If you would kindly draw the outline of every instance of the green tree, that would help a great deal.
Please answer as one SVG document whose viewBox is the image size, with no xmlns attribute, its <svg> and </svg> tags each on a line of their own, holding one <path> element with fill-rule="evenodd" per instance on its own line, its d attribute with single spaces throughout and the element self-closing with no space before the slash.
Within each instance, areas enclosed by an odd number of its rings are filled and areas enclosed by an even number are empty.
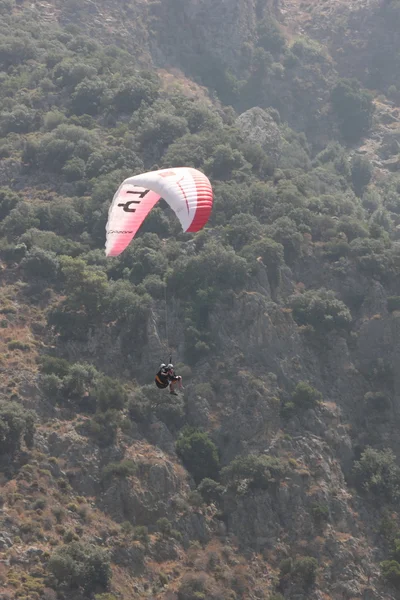
<svg viewBox="0 0 400 600">
<path fill-rule="evenodd" d="M 100 410 L 105 411 L 109 409 L 123 409 L 127 400 L 127 393 L 122 384 L 117 380 L 107 376 L 103 376 L 97 381 L 95 393 L 97 398 L 97 404 Z"/>
<path fill-rule="evenodd" d="M 58 63 L 53 72 L 53 76 L 57 84 L 61 87 L 75 88 L 80 83 L 85 80 L 89 80 L 97 75 L 97 70 L 93 65 L 87 64 L 80 59 L 74 58 L 66 58 Z"/>
<path fill-rule="evenodd" d="M 369 183 L 372 177 L 373 172 L 373 168 L 370 161 L 366 158 L 362 156 L 356 155 L 352 158 L 351 167 L 351 176 L 354 190 L 357 196 L 361 197 L 365 188 Z"/>
<path fill-rule="evenodd" d="M 387 298 L 387 306 L 389 311 L 391 312 L 400 310 L 400 296 L 392 296 Z"/>
<path fill-rule="evenodd" d="M 351 322 L 351 313 L 345 304 L 336 298 L 335 292 L 322 288 L 319 290 L 311 290 L 298 295 L 294 295 L 289 298 L 289 303 L 293 310 L 293 316 L 296 322 L 300 325 L 312 325 L 317 331 L 326 332 L 335 329 L 348 329 Z"/>
<path fill-rule="evenodd" d="M 79 180 L 83 178 L 85 174 L 85 164 L 84 160 L 78 157 L 74 157 L 66 162 L 62 169 L 62 173 L 65 177 L 67 181 L 72 182 Z"/>
<path fill-rule="evenodd" d="M 0 131 L 4 136 L 11 132 L 18 133 L 26 133 L 32 131 L 38 126 L 39 122 L 36 111 L 30 109 L 23 105 L 16 105 L 10 113 L 5 111 L 0 113 Z"/>
<path fill-rule="evenodd" d="M 280 459 L 269 456 L 248 455 L 236 458 L 227 466 L 222 469 L 221 474 L 223 481 L 240 493 L 245 493 L 250 489 L 267 489 L 287 472 L 287 465 Z"/>
<path fill-rule="evenodd" d="M 107 551 L 92 545 L 79 542 L 74 542 L 57 548 L 50 557 L 48 564 L 48 568 L 59 583 L 70 589 L 82 589 L 86 594 L 90 594 L 101 589 L 106 590 L 108 586 L 111 576 L 110 558 Z"/>
<path fill-rule="evenodd" d="M 315 583 L 317 574 L 318 564 L 317 560 L 313 557 L 303 557 L 294 561 L 293 568 L 293 574 L 295 578 L 301 582 L 302 586 L 306 589 L 310 588 Z"/>
<path fill-rule="evenodd" d="M 284 263 L 284 248 L 281 244 L 267 237 L 263 237 L 263 238 L 242 248 L 241 255 L 248 259 L 260 261 L 264 264 L 267 270 L 269 281 L 272 286 L 277 286 L 280 281 L 280 270 Z"/>
<path fill-rule="evenodd" d="M 234 172 L 244 168 L 249 165 L 239 150 L 233 148 L 226 144 L 219 144 L 213 151 L 210 158 L 205 161 L 205 170 L 213 177 L 217 179 L 224 180 L 230 179 L 234 176 Z"/>
<path fill-rule="evenodd" d="M 115 107 L 119 112 L 126 113 L 131 113 L 137 110 L 143 101 L 148 105 L 150 105 L 157 99 L 158 95 L 159 83 L 156 77 L 152 76 L 151 78 L 134 77 L 123 81 L 118 88 L 114 96 L 113 101 Z"/>
<path fill-rule="evenodd" d="M 400 565 L 398 561 L 394 560 L 386 560 L 381 563 L 382 575 L 385 580 L 390 583 L 398 589 L 400 588 Z"/>
<path fill-rule="evenodd" d="M 38 248 L 32 248 L 21 262 L 21 267 L 28 278 L 33 279 L 40 277 L 54 282 L 58 272 L 58 261 L 54 253 Z"/>
<path fill-rule="evenodd" d="M 257 29 L 258 40 L 258 44 L 267 51 L 273 53 L 278 53 L 283 51 L 286 44 L 284 36 L 277 23 L 271 16 L 268 16 L 259 22 Z"/>
<path fill-rule="evenodd" d="M 103 448 L 109 447 L 115 443 L 117 435 L 118 427 L 120 423 L 119 412 L 114 410 L 108 410 L 105 412 L 99 412 L 90 420 L 87 431 L 86 433 L 91 436 L 100 447 Z"/>
<path fill-rule="evenodd" d="M 292 395 L 292 402 L 298 407 L 302 409 L 313 408 L 321 402 L 322 398 L 322 394 L 307 382 L 302 381 L 297 384 L 295 389 Z"/>
<path fill-rule="evenodd" d="M 107 278 L 104 272 L 93 267 L 87 267 L 85 263 L 82 259 L 74 259 L 70 257 L 61 257 L 60 261 L 61 273 L 64 280 L 66 289 L 68 289 L 68 296 L 63 305 L 67 308 L 78 311 L 84 308 L 88 319 L 96 319 L 100 317 L 108 301 L 108 287 Z"/>
<path fill-rule="evenodd" d="M 18 195 L 9 188 L 3 186 L 0 190 L 0 220 L 3 220 L 18 203 L 20 199 Z"/>
<path fill-rule="evenodd" d="M 13 208 L 0 225 L 0 232 L 10 241 L 14 240 L 29 229 L 37 227 L 39 224 L 39 219 L 36 217 L 34 208 L 26 202 L 21 202 L 14 208 Z"/>
<path fill-rule="evenodd" d="M 3 402 L 0 406 L 0 454 L 4 454 L 14 456 L 20 450 L 23 439 L 28 447 L 32 447 L 35 428 L 35 416 L 32 410 L 26 410 L 15 402 Z"/>
<path fill-rule="evenodd" d="M 186 119 L 177 116 L 164 113 L 155 114 L 150 118 L 146 119 L 137 132 L 137 139 L 148 160 L 156 161 L 160 159 L 166 148 L 178 138 L 188 132 Z"/>
<path fill-rule="evenodd" d="M 303 237 L 299 231 L 296 222 L 292 219 L 286 216 L 275 219 L 277 220 L 268 229 L 269 236 L 283 246 L 285 262 L 290 265 L 301 256 L 301 244 Z"/>
<path fill-rule="evenodd" d="M 357 485 L 364 491 L 376 497 L 374 498 L 393 502 L 398 500 L 400 489 L 400 470 L 396 462 L 396 458 L 392 450 L 388 449 L 380 451 L 369 447 L 362 453 L 359 461 L 356 461 L 354 465 L 354 474 Z"/>
<path fill-rule="evenodd" d="M 101 102 L 106 86 L 102 80 L 98 78 L 91 79 L 85 79 L 77 85 L 71 99 L 71 109 L 74 114 L 78 115 L 82 115 L 86 114 L 91 115 L 96 115 L 99 111 Z"/>
<path fill-rule="evenodd" d="M 361 136 L 366 134 L 371 125 L 371 120 L 374 109 L 371 94 L 361 88 L 360 84 L 357 80 L 345 79 L 340 79 L 333 89 L 331 95 L 331 100 L 334 111 L 338 118 L 341 132 L 345 140 L 350 143 L 357 142 Z"/>
<path fill-rule="evenodd" d="M 78 400 L 84 397 L 84 395 L 89 393 L 94 388 L 99 377 L 99 373 L 94 366 L 87 363 L 76 363 L 71 365 L 67 373 L 63 379 L 63 393 L 65 397 L 74 400 Z"/>
<path fill-rule="evenodd" d="M 209 505 L 212 501 L 217 503 L 221 501 L 224 488 L 221 484 L 210 478 L 206 477 L 200 483 L 197 488 L 197 490 L 200 494 L 204 501 Z"/>
<path fill-rule="evenodd" d="M 202 480 L 207 477 L 214 478 L 218 477 L 219 467 L 219 460 L 217 448 L 209 437 L 207 433 L 199 430 L 187 428 L 183 430 L 176 444 L 176 449 L 179 456 L 188 470 L 192 475 L 197 484 Z"/>
<path fill-rule="evenodd" d="M 125 459 L 121 461 L 109 463 L 103 470 L 102 474 L 104 479 L 109 479 L 113 477 L 124 478 L 137 474 L 137 464 L 133 461 L 129 459 Z"/>
<path fill-rule="evenodd" d="M 49 355 L 45 355 L 40 358 L 40 369 L 42 373 L 47 374 L 54 374 L 60 377 L 65 377 L 68 373 L 70 369 L 71 365 L 67 360 Z"/>
<path fill-rule="evenodd" d="M 182 258 L 176 261 L 174 271 L 170 276 L 168 280 L 168 286 L 172 286 L 182 296 L 190 296 L 200 289 L 214 288 L 218 291 L 229 289 L 237 289 L 241 287 L 246 280 L 247 274 L 247 264 L 244 258 L 239 257 L 232 249 L 226 248 L 220 244 L 209 241 L 197 255 L 188 259 Z"/>
</svg>

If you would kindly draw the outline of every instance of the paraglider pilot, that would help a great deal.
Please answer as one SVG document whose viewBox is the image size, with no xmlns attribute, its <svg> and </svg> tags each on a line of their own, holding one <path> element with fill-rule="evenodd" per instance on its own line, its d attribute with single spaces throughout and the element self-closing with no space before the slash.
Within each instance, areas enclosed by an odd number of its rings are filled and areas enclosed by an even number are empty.
<svg viewBox="0 0 400 600">
<path fill-rule="evenodd" d="M 175 376 L 174 368 L 172 364 L 165 365 L 163 362 L 160 366 L 160 368 L 155 377 L 155 383 L 159 389 L 165 389 L 169 386 L 170 390 L 170 394 L 176 395 L 178 394 L 174 391 L 177 384 L 180 390 L 182 387 L 182 376 Z"/>
</svg>

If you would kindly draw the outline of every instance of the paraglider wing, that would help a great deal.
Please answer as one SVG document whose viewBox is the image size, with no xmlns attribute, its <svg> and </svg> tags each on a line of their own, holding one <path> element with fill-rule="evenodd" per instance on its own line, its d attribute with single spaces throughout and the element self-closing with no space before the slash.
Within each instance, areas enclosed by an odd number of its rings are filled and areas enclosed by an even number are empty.
<svg viewBox="0 0 400 600">
<path fill-rule="evenodd" d="M 159 200 L 160 196 L 156 193 L 148 189 L 130 184 L 125 181 L 116 192 L 109 210 L 109 215 L 106 230 L 106 256 L 118 256 L 127 247 L 149 212 Z"/>
<path fill-rule="evenodd" d="M 185 232 L 197 232 L 207 223 L 211 212 L 213 201 L 213 195 L 211 185 L 207 177 L 199 171 L 192 168 L 181 167 L 155 171 L 134 176 L 125 180 L 114 197 L 109 213 L 109 218 L 106 229 L 107 233 L 106 252 L 107 256 L 116 256 L 124 250 L 135 234 L 149 212 L 161 197 L 168 203 L 178 217 Z"/>
</svg>

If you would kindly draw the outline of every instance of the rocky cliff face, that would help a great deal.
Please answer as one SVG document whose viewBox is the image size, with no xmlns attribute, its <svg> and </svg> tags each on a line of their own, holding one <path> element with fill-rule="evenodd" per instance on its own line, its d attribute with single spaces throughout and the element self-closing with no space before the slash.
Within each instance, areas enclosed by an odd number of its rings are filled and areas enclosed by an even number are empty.
<svg viewBox="0 0 400 600">
<path fill-rule="evenodd" d="M 113 589 L 118 598 L 155 598 L 159 600 L 226 599 L 225 588 L 234 590 L 229 598 L 267 599 L 278 589 L 289 600 L 393 599 L 396 593 L 383 586 L 378 564 L 388 556 L 391 546 L 381 533 L 381 508 L 355 486 L 353 465 L 367 445 L 400 453 L 400 380 L 399 311 L 388 309 L 388 297 L 400 295 L 398 278 L 376 279 L 362 274 L 349 259 L 327 261 L 321 243 L 301 234 L 295 258 L 273 279 L 259 256 L 244 289 L 230 296 L 230 304 L 218 300 L 209 305 L 207 331 L 211 350 L 190 367 L 183 364 L 187 358 L 186 327 L 187 307 L 169 289 L 165 299 L 153 299 L 144 327 L 144 340 L 122 362 L 122 332 L 109 323 L 91 327 L 86 340 L 60 342 L 49 334 L 39 314 L 57 300 L 55 291 L 32 301 L 31 313 L 23 308 L 19 269 L 2 263 L 1 282 L 16 302 L 10 307 L 2 296 L 2 314 L 11 314 L 4 322 L 19 339 L 4 336 L 1 343 L 1 399 L 17 398 L 23 406 L 35 408 L 40 420 L 32 454 L 23 454 L 10 482 L 4 479 L 0 511 L 1 522 L 0 543 L 6 567 L 26 564 L 40 579 L 46 553 L 59 543 L 58 533 L 66 544 L 84 534 L 92 542 L 110 549 L 117 583 Z M 274 75 L 260 91 L 261 104 L 272 106 L 281 98 L 281 117 L 323 145 L 335 129 L 328 110 L 330 85 L 339 74 L 356 74 L 367 83 L 366 63 L 370 46 L 380 44 L 375 39 L 356 50 L 364 31 L 384 33 L 383 23 L 373 19 L 384 10 L 379 2 L 325 3 L 230 1 L 99 2 L 35 3 L 31 8 L 39 18 L 68 25 L 79 23 L 87 32 L 126 48 L 137 57 L 137 67 L 177 67 L 205 78 L 208 70 L 233 73 L 239 82 L 249 66 L 259 23 L 267 12 L 274 15 L 287 35 L 302 32 L 327 43 L 332 56 L 311 46 L 316 55 L 314 63 L 270 67 Z M 66 357 L 71 363 L 87 360 L 109 376 L 117 373 L 131 384 L 127 406 L 141 392 L 143 402 L 133 417 L 126 406 L 119 417 L 116 438 L 107 446 L 95 442 L 89 414 L 78 414 L 45 398 L 37 372 L 37 348 Z M 253 484 L 250 472 L 236 487 L 224 480 L 217 499 L 204 503 L 175 448 L 181 422 L 208 432 L 218 448 L 222 468 L 241 456 L 283 461 L 285 472 L 258 486 Z M 230 118 L 249 144 L 261 147 L 277 170 L 270 188 L 277 188 L 287 166 L 288 147 L 301 145 L 288 136 L 276 110 L 245 106 L 241 115 Z M 349 155 L 367 156 L 373 162 L 375 183 L 399 169 L 399 112 L 384 99 L 376 101 L 377 119 L 372 134 Z M 321 288 L 332 290 L 351 310 L 351 330 L 316 331 L 295 321 L 289 300 L 292 295 Z M 185 370 L 185 394 L 173 403 L 151 385 L 155 364 L 167 353 L 166 330 L 176 363 Z M 283 411 L 299 381 L 306 381 L 321 393 L 321 402 L 302 411 Z M 1 161 L 0 185 L 15 179 L 16 190 L 36 183 L 35 174 L 28 180 L 19 161 L 9 158 Z M 306 556 L 318 565 L 315 585 L 307 587 L 291 561 Z M 311 160 L 300 151 L 286 183 L 307 172 Z M 16 586 L 21 598 L 54 600 L 48 590 L 29 596 L 29 590 Z M 192 595 L 182 593 L 189 573 L 203 580 L 192 585 Z M 197 253 L 192 241 L 184 240 L 180 247 L 192 257 Z M 16 340 L 19 360 L 5 361 Z M 345 59 L 350 49 L 358 55 L 354 65 Z M 117 468 L 123 460 L 131 461 L 125 474 Z M 67 507 L 63 525 L 58 501 Z M 112 464 L 116 472 L 107 476 L 105 466 Z M 323 196 L 323 186 L 316 185 L 315 196 Z M 35 519 L 43 525 L 43 532 L 35 530 Z M 258 83 L 258 71 L 247 85 Z M 19 523 L 26 512 L 30 522 Z M 219 238 L 218 227 L 209 236 Z"/>
<path fill-rule="evenodd" d="M 164 65 L 186 67 L 198 57 L 198 61 L 220 61 L 223 66 L 230 67 L 236 74 L 242 69 L 245 56 L 245 47 L 251 45 L 256 34 L 257 20 L 262 14 L 261 6 L 253 0 L 242 2 L 238 0 L 230 1 L 224 0 L 216 5 L 209 0 L 194 0 L 190 2 L 183 2 L 179 0 L 169 0 L 165 2 L 155 3 L 150 10 L 157 15 L 159 21 L 155 37 L 152 44 L 152 52 L 157 64 L 161 61 Z M 212 69 L 213 64 L 203 65 L 204 69 Z"/>
<path fill-rule="evenodd" d="M 99 508 L 118 522 L 129 521 L 135 525 L 152 525 L 161 517 L 169 517 L 187 545 L 194 539 L 206 544 L 214 535 L 225 541 L 235 539 L 241 552 L 262 554 L 272 570 L 288 556 L 305 554 L 318 560 L 320 566 L 317 584 L 334 598 L 357 597 L 373 600 L 394 597 L 381 587 L 378 563 L 385 558 L 373 520 L 374 508 L 352 491 L 352 468 L 361 448 L 370 444 L 383 448 L 389 446 L 400 452 L 397 432 L 399 424 L 398 389 L 399 382 L 398 313 L 387 312 L 387 294 L 399 294 L 398 281 L 387 288 L 354 272 L 344 277 L 335 268 L 323 269 L 317 252 L 310 253 L 282 272 L 282 282 L 272 296 L 265 267 L 261 264 L 248 289 L 237 296 L 228 315 L 218 304 L 211 312 L 210 325 L 218 351 L 213 361 L 198 363 L 201 376 L 195 373 L 186 390 L 186 412 L 190 425 L 207 428 L 220 449 L 222 465 L 226 465 L 236 457 L 253 453 L 277 458 L 290 457 L 290 471 L 284 479 L 264 490 L 241 489 L 240 493 L 227 490 L 221 502 L 222 521 L 210 520 L 202 510 L 197 513 L 181 508 L 190 490 L 188 476 L 177 466 L 173 438 L 165 424 L 154 415 L 151 427 L 145 434 L 137 432 L 138 440 L 111 450 L 111 454 L 96 451 L 75 433 L 60 437 L 51 435 L 47 441 L 50 455 L 62 457 L 77 471 L 69 480 L 79 494 L 97 495 Z M 340 297 L 354 300 L 353 317 L 355 324 L 351 335 L 332 332 L 322 336 L 311 334 L 296 324 L 284 303 L 300 284 L 335 290 Z M 322 405 L 282 422 L 280 402 L 300 380 L 308 381 L 324 395 Z M 114 481 L 105 485 L 100 476 L 101 464 L 123 457 L 132 456 L 140 465 L 137 474 L 125 481 Z M 390 400 L 386 408 L 366 417 L 366 393 L 372 389 L 383 389 Z M 280 583 L 286 598 L 322 598 L 319 592 L 306 593 L 299 583 L 289 578 Z M 179 556 L 179 550 L 166 542 L 151 549 L 159 561 Z M 180 306 L 170 299 L 170 324 L 179 339 Z M 393 371 L 391 383 L 379 381 L 379 368 Z M 149 337 L 150 345 L 157 338 L 157 313 L 151 317 L 153 336 Z M 324 521 L 318 519 L 317 507 L 324 507 Z M 201 387 L 204 381 L 211 383 L 212 389 Z M 131 558 L 117 555 L 124 564 Z M 355 518 L 361 512 L 366 518 Z"/>
</svg>

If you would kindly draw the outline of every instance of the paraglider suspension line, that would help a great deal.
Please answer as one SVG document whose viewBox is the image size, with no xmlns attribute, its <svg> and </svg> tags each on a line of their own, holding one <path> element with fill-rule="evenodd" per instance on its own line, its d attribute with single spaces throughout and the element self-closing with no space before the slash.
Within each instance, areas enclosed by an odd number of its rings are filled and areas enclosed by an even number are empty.
<svg viewBox="0 0 400 600">
<path fill-rule="evenodd" d="M 167 278 L 165 281 L 164 295 L 165 303 L 165 321 L 166 337 L 167 351 L 169 351 L 168 329 L 168 315 L 167 296 Z"/>
</svg>

